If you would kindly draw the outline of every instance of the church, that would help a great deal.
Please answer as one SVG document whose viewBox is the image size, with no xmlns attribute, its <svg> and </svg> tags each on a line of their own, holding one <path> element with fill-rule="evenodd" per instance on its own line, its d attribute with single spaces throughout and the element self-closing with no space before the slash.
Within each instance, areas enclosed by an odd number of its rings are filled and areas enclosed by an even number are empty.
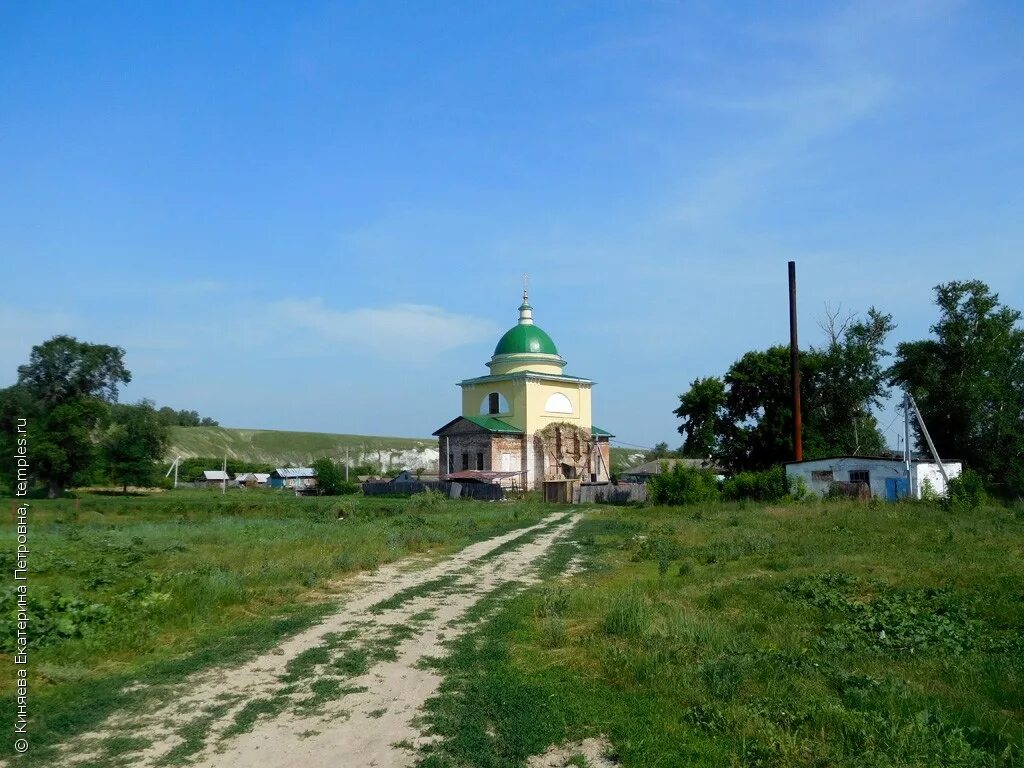
<svg viewBox="0 0 1024 768">
<path fill-rule="evenodd" d="M 592 380 L 563 373 L 566 364 L 549 335 L 534 323 L 532 309 L 525 289 L 517 323 L 501 337 L 488 364 L 489 374 L 462 380 L 462 414 L 433 433 L 439 440 L 440 476 L 456 480 L 493 482 L 528 490 L 539 489 L 544 481 L 608 482 L 611 434 L 592 424 Z"/>
</svg>

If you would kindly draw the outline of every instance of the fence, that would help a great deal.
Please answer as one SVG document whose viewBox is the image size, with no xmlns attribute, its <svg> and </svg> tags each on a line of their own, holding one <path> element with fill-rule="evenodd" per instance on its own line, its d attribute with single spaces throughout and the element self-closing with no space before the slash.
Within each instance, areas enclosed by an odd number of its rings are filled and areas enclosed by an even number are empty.
<svg viewBox="0 0 1024 768">
<path fill-rule="evenodd" d="M 408 496 L 428 490 L 435 490 L 450 498 L 471 498 L 477 500 L 500 500 L 504 498 L 504 491 L 499 485 L 488 483 L 463 483 L 443 481 L 406 481 L 390 482 L 383 481 L 362 483 L 363 494 L 369 496 L 389 495 Z"/>
<path fill-rule="evenodd" d="M 577 503 L 598 503 L 619 504 L 638 503 L 645 502 L 648 496 L 646 485 L 641 483 L 619 483 L 618 485 L 606 484 L 583 484 L 577 488 L 574 500 Z"/>
</svg>

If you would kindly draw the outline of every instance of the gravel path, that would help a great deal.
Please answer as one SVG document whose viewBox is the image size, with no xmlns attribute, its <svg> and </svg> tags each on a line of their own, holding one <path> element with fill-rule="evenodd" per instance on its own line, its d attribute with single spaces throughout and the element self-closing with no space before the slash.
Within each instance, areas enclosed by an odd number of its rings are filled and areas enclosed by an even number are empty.
<svg viewBox="0 0 1024 768">
<path fill-rule="evenodd" d="M 575 525 L 580 514 L 557 513 L 536 524 L 470 546 L 425 568 L 420 561 L 393 563 L 345 582 L 339 610 L 314 626 L 282 642 L 277 648 L 238 667 L 202 671 L 167 692 L 156 709 L 113 717 L 98 730 L 73 739 L 62 747 L 61 765 L 74 766 L 106 756 L 102 744 L 112 737 L 133 737 L 148 745 L 123 755 L 125 766 L 195 765 L 222 768 L 244 767 L 279 768 L 289 767 L 402 768 L 416 764 L 416 748 L 425 742 L 416 721 L 424 702 L 436 694 L 442 678 L 424 661 L 446 655 L 446 643 L 470 628 L 465 613 L 496 589 L 512 593 L 535 580 L 536 567 L 555 542 Z"/>
</svg>

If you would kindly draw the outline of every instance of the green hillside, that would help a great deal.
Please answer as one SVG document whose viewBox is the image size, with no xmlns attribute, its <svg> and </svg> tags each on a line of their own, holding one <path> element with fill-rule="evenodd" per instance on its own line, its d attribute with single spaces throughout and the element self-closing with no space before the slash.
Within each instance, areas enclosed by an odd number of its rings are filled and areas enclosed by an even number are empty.
<svg viewBox="0 0 1024 768">
<path fill-rule="evenodd" d="M 437 442 L 433 439 L 400 438 L 327 433 L 209 427 L 171 427 L 171 441 L 166 457 L 221 457 L 226 453 L 228 458 L 283 466 L 305 464 L 324 456 L 341 460 L 345 458 L 347 448 L 352 463 L 373 462 L 384 466 L 399 465 L 411 467 L 437 465 Z"/>
<path fill-rule="evenodd" d="M 347 448 L 352 464 L 371 464 L 383 467 L 422 468 L 436 471 L 438 458 L 437 443 L 433 438 L 409 438 L 218 427 L 171 427 L 171 444 L 165 458 L 222 457 L 226 453 L 229 459 L 282 466 L 307 464 L 315 459 L 327 456 L 340 461 L 345 458 Z M 643 460 L 641 452 L 631 449 L 612 447 L 612 468 L 619 472 Z"/>
</svg>

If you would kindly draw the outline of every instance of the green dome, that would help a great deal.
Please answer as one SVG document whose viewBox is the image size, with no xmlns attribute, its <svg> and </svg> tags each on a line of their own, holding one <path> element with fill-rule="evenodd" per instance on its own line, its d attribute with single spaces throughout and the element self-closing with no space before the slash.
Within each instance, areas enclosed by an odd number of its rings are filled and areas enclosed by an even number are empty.
<svg viewBox="0 0 1024 768">
<path fill-rule="evenodd" d="M 520 324 L 513 327 L 502 336 L 495 348 L 494 355 L 517 354 L 539 354 L 558 355 L 554 342 L 548 334 L 536 325 L 530 324 Z"/>
</svg>

